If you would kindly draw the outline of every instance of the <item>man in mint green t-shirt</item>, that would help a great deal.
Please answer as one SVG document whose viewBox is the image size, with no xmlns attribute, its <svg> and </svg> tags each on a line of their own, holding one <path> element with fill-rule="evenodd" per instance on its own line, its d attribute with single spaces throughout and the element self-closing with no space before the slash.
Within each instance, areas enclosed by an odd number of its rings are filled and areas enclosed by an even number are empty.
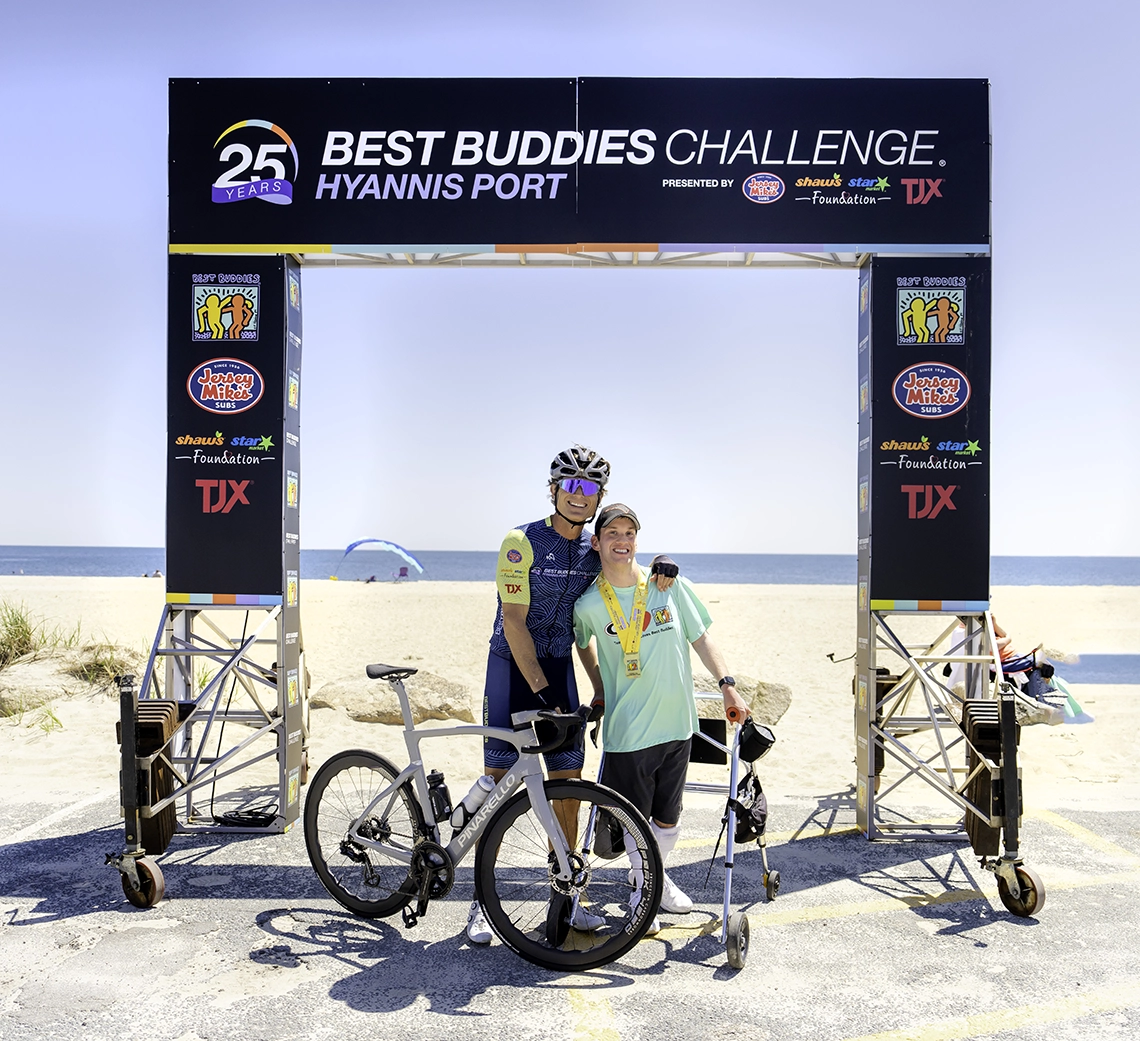
<svg viewBox="0 0 1140 1041">
<path fill-rule="evenodd" d="M 604 708 L 604 762 L 601 782 L 626 796 L 649 820 L 664 862 L 676 844 L 692 735 L 698 728 L 689 650 L 690 644 L 713 676 L 719 677 L 727 717 L 740 722 L 750 713 L 707 630 L 712 620 L 686 579 L 680 577 L 667 592 L 661 592 L 635 560 L 639 522 L 635 513 L 624 504 L 613 504 L 599 513 L 592 544 L 600 557 L 602 573 L 573 608 L 576 643 L 583 649 L 596 639 L 598 664 L 588 670 L 595 691 L 594 704 Z M 693 901 L 665 875 L 661 908 L 670 913 L 688 913 Z M 634 879 L 636 896 L 641 880 Z"/>
</svg>

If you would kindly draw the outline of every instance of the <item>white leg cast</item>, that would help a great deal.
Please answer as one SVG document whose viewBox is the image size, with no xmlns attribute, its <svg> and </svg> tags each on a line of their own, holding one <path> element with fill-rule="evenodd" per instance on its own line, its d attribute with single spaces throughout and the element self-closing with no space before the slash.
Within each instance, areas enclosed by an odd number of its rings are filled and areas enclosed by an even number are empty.
<svg viewBox="0 0 1140 1041">
<path fill-rule="evenodd" d="M 655 821 L 651 821 L 650 826 L 659 848 L 663 867 L 669 855 L 675 847 L 679 837 L 679 823 L 670 828 L 662 828 Z"/>
<path fill-rule="evenodd" d="M 692 910 L 693 904 L 691 898 L 681 890 L 666 873 L 664 873 L 661 907 L 666 912 L 684 914 Z M 651 828 L 660 850 L 663 867 L 669 855 L 675 847 L 679 837 L 680 823 L 670 828 L 663 828 L 651 820 Z"/>
</svg>

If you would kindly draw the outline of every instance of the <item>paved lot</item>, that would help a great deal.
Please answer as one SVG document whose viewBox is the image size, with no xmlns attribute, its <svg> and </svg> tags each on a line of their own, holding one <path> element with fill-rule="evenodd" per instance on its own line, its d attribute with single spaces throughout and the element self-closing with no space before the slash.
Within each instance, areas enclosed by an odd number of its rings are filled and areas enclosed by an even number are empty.
<svg viewBox="0 0 1140 1041">
<path fill-rule="evenodd" d="M 581 975 L 558 975 L 528 964 L 496 942 L 490 949 L 469 948 L 462 933 L 472 882 L 469 862 L 460 867 L 455 891 L 410 932 L 394 920 L 356 920 L 327 897 L 308 864 L 299 827 L 283 836 L 248 838 L 177 837 L 162 859 L 168 898 L 145 912 L 129 906 L 102 854 L 122 847 L 116 793 L 107 792 L 70 807 L 21 805 L 0 809 L 0 974 L 0 1038 L 58 1037 L 182 1039 L 377 1036 L 396 1039 L 446 1036 L 587 1039 L 689 1038 L 828 1039 L 1084 1038 L 1140 1036 L 1140 812 L 1034 812 L 1025 818 L 1023 852 L 1045 880 L 1048 897 L 1039 919 L 1014 919 L 1000 906 L 993 877 L 979 869 L 968 847 L 948 842 L 867 842 L 855 833 L 851 793 L 772 803 L 770 861 L 782 873 L 782 892 L 772 904 L 765 901 L 758 853 L 751 846 L 738 856 L 733 905 L 749 912 L 753 945 L 744 971 L 728 969 L 717 926 L 724 871 L 702 888 L 721 813 L 713 797 L 690 797 L 674 876 L 699 903 L 691 916 L 664 918 L 669 927 L 618 963 Z"/>
</svg>

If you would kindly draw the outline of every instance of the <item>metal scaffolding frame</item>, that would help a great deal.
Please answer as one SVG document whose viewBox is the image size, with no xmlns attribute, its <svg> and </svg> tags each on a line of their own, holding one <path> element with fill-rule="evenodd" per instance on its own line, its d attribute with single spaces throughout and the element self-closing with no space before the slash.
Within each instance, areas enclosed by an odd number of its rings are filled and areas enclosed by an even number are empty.
<svg viewBox="0 0 1140 1041">
<path fill-rule="evenodd" d="M 866 263 L 871 254 L 867 252 L 797 252 L 719 251 L 665 252 L 652 249 L 592 249 L 590 244 L 570 244 L 562 246 L 501 247 L 483 252 L 434 252 L 377 247 L 374 252 L 353 251 L 307 252 L 291 254 L 304 267 L 496 267 L 608 267 L 755 269 L 793 268 L 800 269 L 857 269 Z"/>
<path fill-rule="evenodd" d="M 855 737 L 868 743 L 872 773 L 860 781 L 860 797 L 866 800 L 868 838 L 962 838 L 967 814 L 974 814 L 991 827 L 1003 823 L 991 813 L 992 806 L 978 806 L 965 795 L 972 782 L 986 770 L 997 775 L 1001 767 L 971 743 L 961 724 L 966 700 L 993 701 L 1000 696 L 1003 676 L 990 612 L 955 613 L 904 611 L 872 611 L 870 663 L 874 689 L 873 711 L 867 712 L 867 730 Z M 891 807 L 888 797 L 918 779 L 953 805 L 964 817 L 955 823 L 913 821 L 910 810 Z M 939 620 L 935 638 L 910 643 L 898 635 L 887 619 L 895 614 Z M 964 691 L 951 689 L 943 674 L 947 666 L 964 666 Z M 888 758 L 903 771 L 883 788 L 881 771 Z M 876 665 L 887 667 L 890 680 L 880 685 Z M 933 736 L 934 750 L 914 747 Z"/>
<path fill-rule="evenodd" d="M 159 760 L 166 765 L 173 782 L 168 791 L 153 793 L 160 797 L 140 810 L 140 817 L 156 817 L 169 806 L 180 807 L 175 828 L 180 833 L 211 831 L 273 833 L 283 831 L 290 782 L 284 749 L 289 739 L 287 720 L 289 707 L 300 704 L 302 748 L 307 747 L 309 735 L 308 694 L 302 652 L 297 690 L 290 690 L 285 670 L 277 665 L 285 660 L 285 638 L 281 605 L 259 607 L 220 605 L 197 607 L 166 604 L 137 695 L 134 717 L 140 703 L 162 700 L 178 705 L 178 727 L 160 750 L 138 758 L 138 768 L 150 771 Z M 240 809 L 227 820 L 195 805 L 194 793 L 271 758 L 277 762 L 273 810 L 261 807 L 244 822 L 240 815 L 251 811 Z M 228 723 L 248 731 L 223 749 L 223 734 Z M 268 648 L 274 649 L 271 664 L 256 660 Z M 231 635 L 238 615 L 242 620 L 241 636 Z M 206 662 L 215 668 L 211 675 L 202 670 Z"/>
</svg>

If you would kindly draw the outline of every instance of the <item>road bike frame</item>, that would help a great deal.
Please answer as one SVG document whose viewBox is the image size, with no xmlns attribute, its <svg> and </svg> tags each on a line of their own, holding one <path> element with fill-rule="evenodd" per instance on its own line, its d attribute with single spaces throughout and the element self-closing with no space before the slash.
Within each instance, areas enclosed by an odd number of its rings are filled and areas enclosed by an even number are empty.
<svg viewBox="0 0 1140 1041">
<path fill-rule="evenodd" d="M 397 797 L 400 787 L 410 780 L 432 840 L 439 843 L 440 829 L 430 802 L 420 742 L 425 739 L 470 736 L 496 737 L 518 748 L 519 758 L 495 786 L 470 820 L 451 839 L 445 848 L 453 864 L 458 864 L 475 846 L 478 839 L 495 813 L 519 788 L 520 783 L 525 784 L 533 810 L 551 842 L 558 866 L 556 878 L 567 882 L 573 873 L 568 857 L 569 845 L 558 821 L 545 797 L 543 773 L 533 723 L 542 716 L 536 711 L 516 713 L 511 718 L 518 725 L 529 725 L 525 731 L 471 725 L 419 731 L 413 723 L 407 694 L 401 679 L 388 680 L 396 691 L 404 720 L 404 736 L 410 762 L 387 787 L 374 798 L 348 829 L 347 838 L 365 848 L 373 849 L 396 861 L 411 865 L 414 852 L 360 835 L 360 825 L 374 815 L 373 811 L 382 804 L 388 809 Z"/>
</svg>

